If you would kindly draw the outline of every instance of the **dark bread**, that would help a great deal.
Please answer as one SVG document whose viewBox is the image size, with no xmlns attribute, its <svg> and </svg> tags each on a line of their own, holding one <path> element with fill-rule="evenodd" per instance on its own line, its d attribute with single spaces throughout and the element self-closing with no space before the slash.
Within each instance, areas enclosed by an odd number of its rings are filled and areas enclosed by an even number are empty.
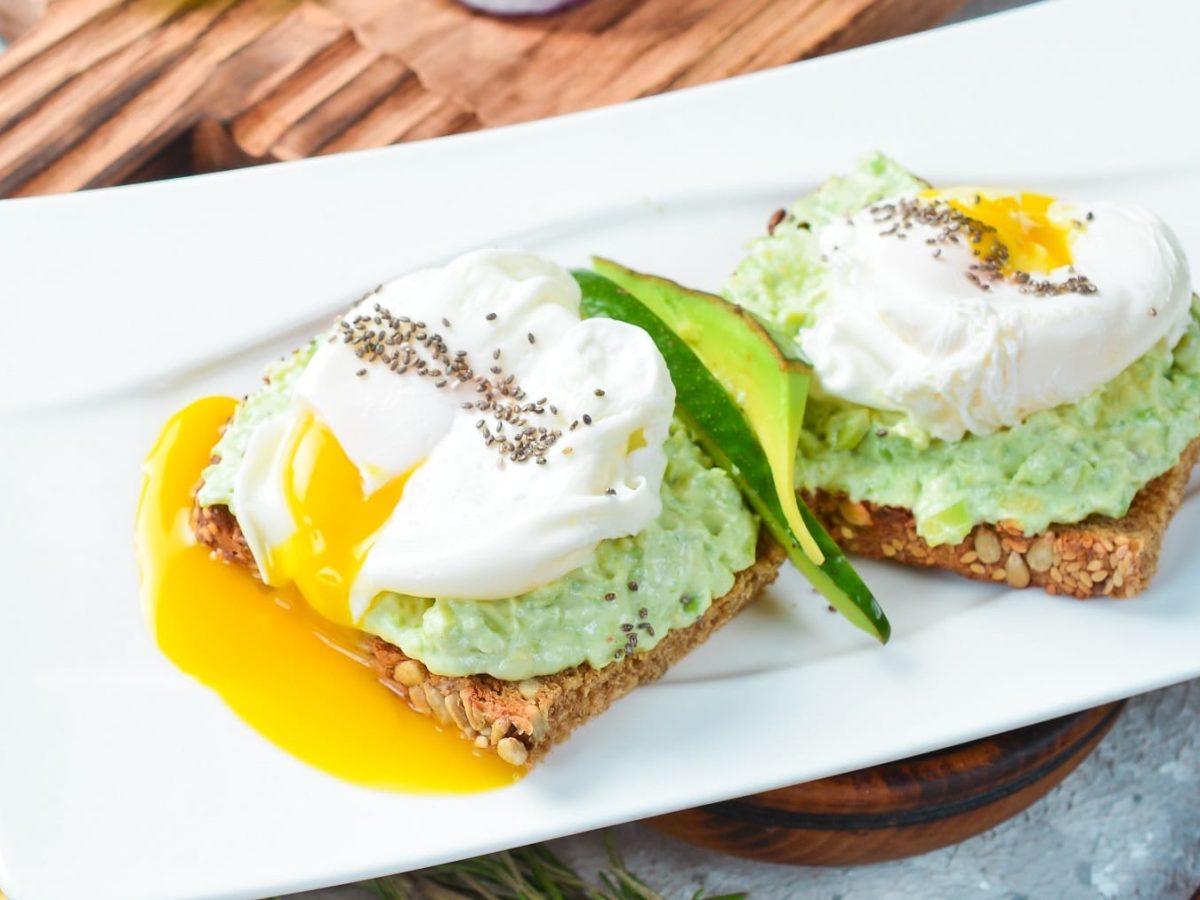
<svg viewBox="0 0 1200 900">
<path fill-rule="evenodd" d="M 492 750 L 512 765 L 531 765 L 579 725 L 605 710 L 610 704 L 639 685 L 654 680 L 733 617 L 775 579 L 785 555 L 775 543 L 760 535 L 756 562 L 736 575 L 734 586 L 689 627 L 673 630 L 651 650 L 627 656 L 598 670 L 586 664 L 551 675 L 514 683 L 483 675 L 461 677 L 436 675 L 393 645 L 379 638 L 369 638 L 369 651 L 383 682 L 419 712 L 435 718 L 444 726 L 455 726 L 481 749 Z M 198 539 L 226 562 L 258 571 L 235 517 L 224 506 L 202 507 L 197 504 L 193 511 L 193 526 Z"/>
<path fill-rule="evenodd" d="M 837 542 L 848 551 L 876 559 L 890 559 L 912 566 L 941 568 L 973 579 L 1001 583 L 1017 588 L 1038 586 L 1050 593 L 1085 598 L 1097 596 L 1130 597 L 1144 590 L 1155 572 L 1166 527 L 1178 509 L 1193 468 L 1200 456 L 1200 437 L 1186 448 L 1175 466 L 1147 484 L 1135 497 L 1127 514 L 1119 519 L 1095 515 L 1075 524 L 1053 525 L 1042 534 L 1026 535 L 1012 524 L 979 525 L 960 544 L 932 547 L 916 534 L 915 521 L 910 510 L 852 501 L 843 495 L 819 491 L 805 497 Z"/>
</svg>

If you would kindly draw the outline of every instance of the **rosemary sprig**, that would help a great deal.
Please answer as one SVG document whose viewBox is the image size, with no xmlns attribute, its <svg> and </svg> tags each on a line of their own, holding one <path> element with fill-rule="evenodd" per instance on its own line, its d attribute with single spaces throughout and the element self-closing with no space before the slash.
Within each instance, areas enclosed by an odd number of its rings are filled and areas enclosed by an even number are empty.
<svg viewBox="0 0 1200 900">
<path fill-rule="evenodd" d="M 403 874 L 376 879 L 362 883 L 381 900 L 666 900 L 628 869 L 611 834 L 606 832 L 604 838 L 608 867 L 597 874 L 597 883 L 586 881 L 543 844 L 537 844 Z M 744 900 L 749 895 L 742 893 L 708 896 L 698 890 L 691 900 Z"/>
</svg>

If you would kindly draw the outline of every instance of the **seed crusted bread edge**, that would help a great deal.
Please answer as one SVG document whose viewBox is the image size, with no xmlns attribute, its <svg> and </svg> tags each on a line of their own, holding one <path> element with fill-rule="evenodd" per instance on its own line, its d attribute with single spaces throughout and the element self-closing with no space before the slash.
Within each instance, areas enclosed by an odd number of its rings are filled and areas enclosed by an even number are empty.
<svg viewBox="0 0 1200 900">
<path fill-rule="evenodd" d="M 366 651 L 383 683 L 418 712 L 457 729 L 480 749 L 491 751 L 513 766 L 532 766 L 576 728 L 640 684 L 653 681 L 732 618 L 775 579 L 785 556 L 781 548 L 760 531 L 755 563 L 735 575 L 734 586 L 688 627 L 671 631 L 650 651 L 632 654 L 599 670 L 585 664 L 551 675 L 518 682 L 506 681 L 485 675 L 444 676 L 429 672 L 422 663 L 405 655 L 398 647 L 377 637 L 370 637 Z M 257 575 L 257 567 L 235 518 L 225 506 L 204 507 L 193 505 L 192 522 L 196 537 L 226 563 L 243 566 Z"/>
<path fill-rule="evenodd" d="M 736 575 L 733 587 L 688 627 L 672 630 L 652 650 L 627 656 L 598 670 L 586 664 L 554 674 L 519 682 L 504 681 L 485 675 L 457 677 L 435 675 L 391 644 L 376 637 L 372 642 L 373 659 L 382 678 L 416 710 L 445 724 L 455 726 L 480 749 L 493 749 L 506 763 L 532 766 L 580 725 L 607 709 L 612 703 L 641 684 L 654 681 L 739 612 L 776 578 L 785 554 L 780 547 L 760 533 L 757 561 Z"/>
<path fill-rule="evenodd" d="M 1049 593 L 1085 599 L 1102 596 L 1129 598 L 1145 590 L 1156 571 L 1165 531 L 1180 505 L 1192 471 L 1200 456 L 1200 437 L 1186 447 L 1176 465 L 1147 484 L 1135 496 L 1128 513 L 1120 519 L 1094 515 L 1076 524 L 1053 525 L 1041 534 L 1026 535 L 1012 522 L 977 525 L 962 543 L 932 547 L 917 535 L 914 516 L 906 509 L 855 501 L 845 495 L 821 490 L 804 495 L 816 515 L 845 550 L 871 558 L 892 560 L 911 566 L 944 569 L 975 580 L 1003 583 L 1013 588 L 1040 587 Z"/>
</svg>

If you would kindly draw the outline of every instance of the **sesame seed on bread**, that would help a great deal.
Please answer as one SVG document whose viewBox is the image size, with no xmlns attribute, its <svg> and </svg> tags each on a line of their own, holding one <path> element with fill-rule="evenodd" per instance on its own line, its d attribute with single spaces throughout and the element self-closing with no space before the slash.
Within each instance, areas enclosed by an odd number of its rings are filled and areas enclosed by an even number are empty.
<svg viewBox="0 0 1200 900">
<path fill-rule="evenodd" d="M 585 664 L 551 675 L 515 682 L 484 675 L 444 676 L 430 672 L 419 661 L 409 658 L 395 645 L 376 637 L 370 637 L 367 650 L 383 683 L 418 712 L 436 719 L 442 726 L 455 727 L 481 749 L 490 750 L 512 765 L 529 766 L 541 759 L 552 747 L 566 738 L 573 730 L 639 685 L 659 679 L 665 671 L 727 622 L 775 580 L 785 555 L 778 545 L 761 533 L 755 563 L 736 574 L 733 587 L 688 627 L 672 630 L 652 650 L 631 654 L 598 670 Z M 258 571 L 236 519 L 225 506 L 206 506 L 193 506 L 193 527 L 197 538 L 225 562 Z"/>
<path fill-rule="evenodd" d="M 1125 516 L 1118 519 L 1096 515 L 1074 524 L 1053 525 L 1041 534 L 1026 535 L 1012 523 L 980 524 L 960 544 L 931 546 L 916 534 L 915 518 L 907 509 L 854 501 L 844 495 L 819 490 L 804 497 L 838 543 L 847 551 L 872 558 L 893 560 L 907 565 L 945 569 L 976 580 L 996 582 L 1016 588 L 1038 586 L 1050 593 L 1085 598 L 1100 596 L 1127 598 L 1144 591 L 1155 572 L 1165 531 L 1181 502 L 1192 470 L 1200 456 L 1200 437 L 1186 447 L 1176 465 L 1141 488 Z"/>
</svg>

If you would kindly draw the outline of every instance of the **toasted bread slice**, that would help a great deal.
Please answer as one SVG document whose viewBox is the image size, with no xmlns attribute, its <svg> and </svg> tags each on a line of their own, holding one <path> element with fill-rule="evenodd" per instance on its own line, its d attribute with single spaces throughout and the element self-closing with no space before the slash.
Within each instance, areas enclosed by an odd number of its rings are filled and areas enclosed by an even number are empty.
<svg viewBox="0 0 1200 900">
<path fill-rule="evenodd" d="M 686 628 L 673 630 L 650 651 L 633 654 L 597 670 L 586 664 L 554 674 L 515 683 L 486 676 L 452 677 L 434 675 L 386 641 L 374 638 L 372 649 L 379 670 L 415 710 L 436 716 L 443 724 L 452 723 L 480 747 L 495 747 L 502 758 L 516 765 L 536 762 L 554 745 L 565 739 L 574 729 L 638 686 L 655 680 L 744 608 L 761 590 L 774 581 L 785 554 L 773 541 L 761 535 L 756 562 L 737 574 L 732 590 L 714 601 L 702 616 Z"/>
<path fill-rule="evenodd" d="M 1007 584 L 1015 588 L 1038 586 L 1053 594 L 1069 595 L 1083 599 L 1098 596 L 1128 598 L 1144 590 L 1156 570 L 1164 534 L 1181 501 L 1192 470 L 1200 455 L 1200 437 L 1185 449 L 1176 465 L 1146 485 L 1135 497 L 1126 516 L 1118 519 L 1095 515 L 1075 524 L 1054 525 L 1039 535 L 1026 535 L 1011 524 L 979 525 L 959 544 L 932 547 L 916 534 L 915 520 L 910 510 L 852 501 L 843 495 L 821 491 L 805 496 L 816 514 L 844 549 L 867 557 L 893 560 L 913 566 L 942 568 L 973 579 Z"/>
<path fill-rule="evenodd" d="M 384 684 L 403 697 L 414 710 L 458 729 L 478 747 L 496 752 L 504 761 L 517 766 L 532 765 L 575 728 L 642 683 L 653 681 L 740 611 L 776 578 L 785 554 L 777 545 L 761 533 L 756 562 L 736 575 L 733 587 L 724 596 L 714 599 L 707 611 L 688 627 L 672 631 L 651 650 L 627 656 L 598 670 L 586 664 L 554 674 L 519 682 L 505 681 L 486 675 L 442 676 L 428 671 L 418 660 L 408 658 L 399 648 L 379 638 L 370 638 L 368 650 Z M 226 562 L 256 570 L 255 562 L 234 516 L 224 506 L 202 507 L 197 504 L 193 511 L 193 527 L 198 538 Z"/>
</svg>

